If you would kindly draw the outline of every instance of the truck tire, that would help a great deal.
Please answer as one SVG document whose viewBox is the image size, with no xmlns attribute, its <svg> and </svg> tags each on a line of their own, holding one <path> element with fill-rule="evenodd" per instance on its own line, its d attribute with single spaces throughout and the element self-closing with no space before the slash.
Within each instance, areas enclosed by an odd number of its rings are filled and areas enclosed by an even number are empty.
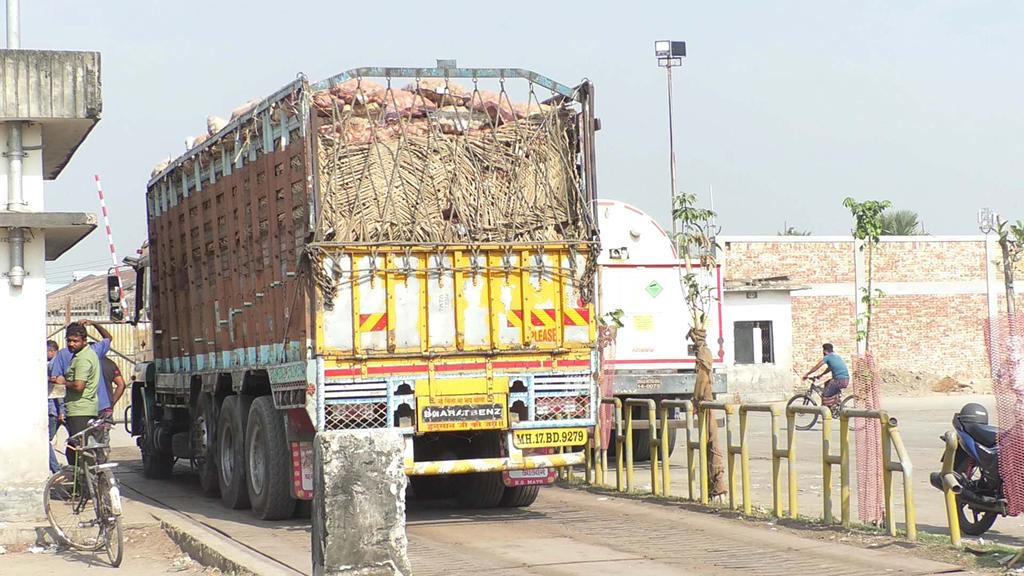
<svg viewBox="0 0 1024 576">
<path fill-rule="evenodd" d="M 458 503 L 461 507 L 478 509 L 499 507 L 506 489 L 501 472 L 467 474 L 460 478 L 457 499 Z M 477 435 L 472 443 L 468 457 L 475 458 L 498 457 L 501 451 L 500 438 L 497 434 L 484 432 Z"/>
<path fill-rule="evenodd" d="M 275 409 L 272 396 L 261 396 L 253 401 L 248 416 L 245 441 L 246 484 L 253 514 L 261 520 L 277 520 L 291 517 L 295 509 L 295 500 L 291 494 L 292 461 L 288 445 L 283 415 Z"/>
<path fill-rule="evenodd" d="M 648 430 L 633 430 L 633 446 L 634 462 L 642 462 L 649 461 L 651 453 L 650 448 L 650 435 Z M 669 456 L 671 457 L 675 450 L 678 429 L 669 429 Z M 610 455 L 615 454 L 611 449 Z"/>
<path fill-rule="evenodd" d="M 455 497 L 457 493 L 457 485 L 453 478 L 445 476 L 410 476 L 409 481 L 412 488 L 413 497 L 418 500 L 430 500 L 447 499 Z"/>
<path fill-rule="evenodd" d="M 537 498 L 541 489 L 541 485 L 531 485 L 527 486 L 506 487 L 501 501 L 499 506 L 506 507 L 527 507 L 533 504 Z"/>
<path fill-rule="evenodd" d="M 160 451 L 156 448 L 154 434 L 152 428 L 148 428 L 147 432 L 141 439 L 140 443 L 144 477 L 152 479 L 165 479 L 171 476 L 175 460 L 173 454 Z"/>
<path fill-rule="evenodd" d="M 226 397 L 221 406 L 218 429 L 218 481 L 222 502 L 231 509 L 241 509 L 250 506 L 246 481 L 245 442 L 248 413 L 252 403 L 252 396 L 234 395 Z"/>
<path fill-rule="evenodd" d="M 196 419 L 193 424 L 195 453 L 199 478 L 203 493 L 209 497 L 215 497 L 219 495 L 218 468 L 216 445 L 218 422 L 216 418 L 215 403 L 213 396 L 207 393 L 202 393 L 199 397 L 196 408 Z"/>
<path fill-rule="evenodd" d="M 312 511 L 312 500 L 299 500 L 296 500 L 295 507 L 293 514 L 293 518 L 300 519 L 310 519 Z"/>
</svg>

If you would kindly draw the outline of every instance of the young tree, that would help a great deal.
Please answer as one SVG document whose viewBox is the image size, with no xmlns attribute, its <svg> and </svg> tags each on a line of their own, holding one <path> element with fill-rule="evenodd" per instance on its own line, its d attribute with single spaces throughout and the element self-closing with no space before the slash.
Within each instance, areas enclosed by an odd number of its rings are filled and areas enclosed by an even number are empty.
<svg viewBox="0 0 1024 576">
<path fill-rule="evenodd" d="M 1015 266 L 1024 256 L 1024 222 L 1019 220 L 1015 223 L 1010 223 L 1001 218 L 997 222 L 997 229 L 1002 255 L 1006 293 L 1008 321 L 1013 325 L 1015 314 L 1014 270 Z"/>
<path fill-rule="evenodd" d="M 873 261 L 874 249 L 883 233 L 882 212 L 891 206 L 891 202 L 884 200 L 880 201 L 870 200 L 859 202 L 848 196 L 842 204 L 850 210 L 855 222 L 853 233 L 854 237 L 862 242 L 860 249 L 866 251 L 866 267 L 867 287 L 862 289 L 860 297 L 866 308 L 865 312 L 857 321 L 857 333 L 858 341 L 863 341 L 865 352 L 869 351 L 871 322 L 874 307 L 883 294 L 880 290 L 873 289 Z"/>
<path fill-rule="evenodd" d="M 680 278 L 690 318 L 690 328 L 686 337 L 692 342 L 696 358 L 696 377 L 693 400 L 698 409 L 698 417 L 703 417 L 703 413 L 699 411 L 700 403 L 712 400 L 712 355 L 706 341 L 709 314 L 715 295 L 711 279 L 716 272 L 716 246 L 712 227 L 715 214 L 712 210 L 698 207 L 696 194 L 678 193 L 673 200 L 673 217 L 677 223 L 676 242 L 680 259 L 684 260 L 685 272 Z M 723 455 L 718 442 L 715 418 L 708 418 L 708 458 L 709 496 L 714 497 L 726 493 L 726 484 L 724 476 Z"/>
</svg>

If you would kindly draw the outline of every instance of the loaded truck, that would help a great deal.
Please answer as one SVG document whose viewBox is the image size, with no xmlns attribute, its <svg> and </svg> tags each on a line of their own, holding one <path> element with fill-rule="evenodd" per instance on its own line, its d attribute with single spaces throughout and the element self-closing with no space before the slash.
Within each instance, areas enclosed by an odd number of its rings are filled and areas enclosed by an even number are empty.
<svg viewBox="0 0 1024 576">
<path fill-rule="evenodd" d="M 611 322 L 613 314 L 618 323 L 613 344 L 605 350 L 602 369 L 606 394 L 620 398 L 679 399 L 692 398 L 695 381 L 695 353 L 686 337 L 691 322 L 681 283 L 686 263 L 680 261 L 669 235 L 658 223 L 640 209 L 621 201 L 600 199 L 596 202 L 602 251 L 598 261 L 599 302 L 602 317 Z M 712 392 L 719 394 L 727 392 L 727 379 L 724 363 L 726 343 L 723 332 L 721 267 L 708 271 L 701 271 L 699 262 L 694 262 L 699 278 L 713 289 L 714 296 L 707 329 L 709 348 L 713 354 Z M 647 460 L 650 456 L 649 430 L 641 429 L 633 431 L 633 453 L 636 460 Z M 633 407 L 634 422 L 645 423 L 647 416 L 645 407 Z M 676 429 L 670 429 L 670 446 L 675 447 Z"/>
<path fill-rule="evenodd" d="M 229 120 L 210 119 L 206 136 L 189 140 L 189 151 L 156 167 L 147 186 L 148 248 L 130 261 L 139 287 L 131 320 L 140 327 L 129 427 L 141 450 L 145 476 L 168 478 L 177 459 L 196 468 L 204 492 L 266 520 L 288 517 L 314 495 L 313 438 L 320 431 L 393 428 L 405 438 L 405 471 L 417 497 L 455 496 L 466 507 L 529 506 L 559 466 L 582 464 L 597 414 L 595 301 L 598 243 L 595 204 L 593 85 L 568 86 L 525 69 L 459 68 L 453 60 L 428 68 L 357 68 L 316 83 L 301 76 L 268 97 L 237 109 Z"/>
</svg>

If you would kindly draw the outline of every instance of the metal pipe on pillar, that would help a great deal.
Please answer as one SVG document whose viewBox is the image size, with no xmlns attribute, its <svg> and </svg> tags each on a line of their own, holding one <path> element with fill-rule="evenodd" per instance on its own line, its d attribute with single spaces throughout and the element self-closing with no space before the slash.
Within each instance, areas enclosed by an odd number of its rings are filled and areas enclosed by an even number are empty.
<svg viewBox="0 0 1024 576">
<path fill-rule="evenodd" d="M 22 122 L 11 122 L 7 124 L 8 138 L 6 155 L 8 163 L 8 192 L 7 211 L 18 212 L 27 210 L 27 205 L 24 200 L 23 189 L 23 160 L 26 155 L 23 148 Z M 23 228 L 11 228 L 8 232 L 8 241 L 10 253 L 10 263 L 8 274 L 10 287 L 23 287 L 25 277 L 24 258 L 25 230 Z M 8 0 L 6 8 L 7 24 L 7 49 L 20 49 L 20 0 Z"/>
</svg>

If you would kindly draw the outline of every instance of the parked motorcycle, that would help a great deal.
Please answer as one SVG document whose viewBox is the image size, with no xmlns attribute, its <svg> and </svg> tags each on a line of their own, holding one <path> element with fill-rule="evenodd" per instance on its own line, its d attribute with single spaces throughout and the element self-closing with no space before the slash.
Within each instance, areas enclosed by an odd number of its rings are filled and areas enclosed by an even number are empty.
<svg viewBox="0 0 1024 576">
<path fill-rule="evenodd" d="M 952 478 L 948 480 L 952 490 L 956 495 L 956 505 L 961 531 L 966 534 L 974 536 L 982 535 L 991 528 L 997 517 L 1008 513 L 1008 503 L 1003 492 L 1003 483 L 999 472 L 997 442 L 997 428 L 989 424 L 989 415 L 984 406 L 976 403 L 968 403 L 954 416 L 952 422 L 958 438 L 958 448 L 954 457 Z M 933 472 L 930 476 L 930 483 L 938 489 L 943 490 L 942 472 Z"/>
</svg>

